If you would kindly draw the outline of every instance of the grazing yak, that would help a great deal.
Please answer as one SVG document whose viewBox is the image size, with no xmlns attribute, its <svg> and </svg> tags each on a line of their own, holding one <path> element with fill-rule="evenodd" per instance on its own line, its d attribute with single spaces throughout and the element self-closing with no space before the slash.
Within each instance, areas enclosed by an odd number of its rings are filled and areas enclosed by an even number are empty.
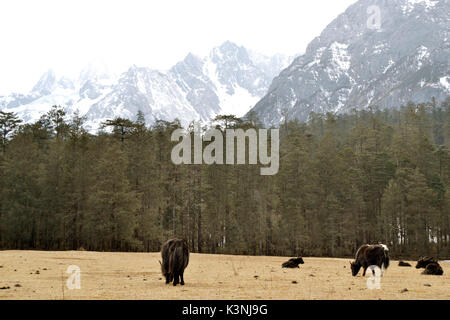
<svg viewBox="0 0 450 320">
<path fill-rule="evenodd" d="M 421 257 L 418 261 L 416 267 L 417 269 L 422 268 L 426 269 L 422 272 L 422 274 L 429 275 L 443 275 L 443 270 L 441 266 L 439 265 L 438 261 L 434 259 L 431 257 Z"/>
<path fill-rule="evenodd" d="M 363 276 L 365 276 L 368 267 L 374 265 L 378 266 L 382 270 L 388 268 L 390 259 L 389 258 L 388 249 L 386 245 L 382 244 L 375 245 L 371 245 L 365 244 L 360 247 L 357 251 L 355 257 L 355 261 L 350 263 L 351 265 L 352 275 L 355 276 L 357 275 L 361 267 L 363 267 Z M 375 276 L 375 270 L 372 270 L 372 271 Z"/>
<path fill-rule="evenodd" d="M 299 264 L 304 264 L 304 262 L 302 258 L 300 257 L 296 258 L 292 258 L 282 264 L 282 268 L 299 268 Z"/>
<path fill-rule="evenodd" d="M 411 267 L 411 264 L 407 262 L 401 261 L 400 260 L 398 266 L 403 267 Z"/>
<path fill-rule="evenodd" d="M 189 260 L 189 252 L 187 243 L 185 240 L 179 239 L 174 238 L 169 240 L 162 246 L 161 253 L 162 258 L 161 269 L 164 276 L 167 284 L 173 281 L 173 285 L 175 286 L 179 283 L 184 286 L 184 271 L 188 264 Z"/>
</svg>

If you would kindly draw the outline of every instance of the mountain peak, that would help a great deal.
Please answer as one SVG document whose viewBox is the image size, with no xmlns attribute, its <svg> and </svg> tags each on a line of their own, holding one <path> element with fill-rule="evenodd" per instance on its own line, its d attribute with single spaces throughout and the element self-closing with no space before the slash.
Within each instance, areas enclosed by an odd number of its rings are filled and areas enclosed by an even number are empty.
<svg viewBox="0 0 450 320">
<path fill-rule="evenodd" d="M 220 46 L 213 49 L 210 54 L 210 58 L 217 63 L 243 63 L 250 64 L 252 63 L 249 57 L 249 54 L 246 48 L 242 46 L 238 46 L 238 45 L 230 41 L 226 41 Z"/>
<path fill-rule="evenodd" d="M 113 74 L 111 72 L 107 64 L 103 60 L 99 59 L 95 59 L 90 62 L 84 67 L 80 73 L 78 81 L 82 86 L 85 82 L 89 80 L 94 81 L 98 81 L 107 79 L 111 78 Z"/>
<path fill-rule="evenodd" d="M 235 43 L 228 40 L 223 43 L 223 44 L 219 46 L 219 49 L 222 51 L 238 50 L 242 47 L 239 46 Z"/>
<path fill-rule="evenodd" d="M 51 69 L 49 69 L 41 76 L 39 80 L 34 87 L 33 86 L 32 92 L 38 93 L 42 95 L 46 95 L 50 94 L 52 90 L 56 83 L 56 77 L 55 72 Z"/>
<path fill-rule="evenodd" d="M 199 66 L 197 65 L 201 64 L 202 59 L 196 55 L 192 53 L 188 53 L 183 62 L 189 65 Z"/>
</svg>

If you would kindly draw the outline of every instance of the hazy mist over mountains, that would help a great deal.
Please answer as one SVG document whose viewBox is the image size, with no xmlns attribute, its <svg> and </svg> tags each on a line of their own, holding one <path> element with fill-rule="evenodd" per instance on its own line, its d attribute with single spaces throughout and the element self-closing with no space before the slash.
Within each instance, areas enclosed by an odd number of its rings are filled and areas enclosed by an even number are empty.
<svg viewBox="0 0 450 320">
<path fill-rule="evenodd" d="M 66 108 L 68 115 L 72 115 L 76 111 L 87 117 L 86 127 L 95 131 L 103 120 L 119 117 L 134 119 L 139 110 L 144 113 L 146 121 L 150 124 L 159 119 L 171 121 L 178 117 L 184 126 L 193 120 L 207 121 L 219 114 L 234 114 L 241 117 L 256 104 L 265 94 L 273 78 L 294 59 L 280 54 L 270 57 L 260 54 L 228 41 L 213 49 L 207 57 L 202 58 L 190 53 L 182 60 L 166 72 L 133 65 L 125 72 L 119 75 L 110 73 L 107 67 L 101 63 L 91 64 L 81 71 L 77 79 L 57 76 L 54 71 L 50 70 L 44 74 L 28 94 L 13 94 L 0 98 L 0 107 L 10 112 L 16 112 L 26 123 L 38 120 L 41 114 L 49 110 L 52 105 L 60 105 Z"/>
<path fill-rule="evenodd" d="M 442 102 L 450 93 L 450 46 L 449 42 L 450 16 L 450 0 L 360 0 L 331 22 L 320 35 L 309 44 L 305 53 L 294 58 L 282 55 L 265 56 L 228 41 L 215 48 L 205 58 L 190 54 L 167 71 L 162 71 L 133 65 L 123 74 L 112 74 L 103 64 L 95 63 L 87 66 L 76 79 L 57 75 L 51 69 L 43 75 L 30 92 L 0 96 L 0 109 L 15 113 L 26 122 L 34 122 L 53 105 L 59 105 L 65 108 L 69 117 L 78 110 L 80 114 L 87 117 L 86 128 L 94 132 L 104 120 L 121 117 L 134 120 L 138 111 L 143 111 L 148 125 L 159 119 L 171 121 L 178 117 L 185 126 L 193 120 L 208 121 L 218 114 L 233 114 L 241 117 L 251 110 L 267 126 L 277 126 L 285 118 L 306 121 L 311 112 L 344 112 L 376 106 L 382 108 L 398 107 L 410 101 L 417 102 L 429 101 L 433 97 Z M 381 23 L 379 28 L 369 28 L 367 22 L 370 15 L 367 10 L 372 5 L 379 6 Z"/>
</svg>

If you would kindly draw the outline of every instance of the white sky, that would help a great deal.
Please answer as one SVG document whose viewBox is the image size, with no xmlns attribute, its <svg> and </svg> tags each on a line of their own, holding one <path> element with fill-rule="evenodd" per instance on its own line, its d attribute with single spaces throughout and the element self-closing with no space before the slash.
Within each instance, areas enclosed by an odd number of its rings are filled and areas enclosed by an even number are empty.
<svg viewBox="0 0 450 320">
<path fill-rule="evenodd" d="M 27 93 L 45 71 L 51 68 L 59 75 L 77 76 L 81 69 L 93 60 L 103 60 L 114 72 L 122 72 L 133 64 L 159 69 L 168 69 L 190 52 L 204 56 L 214 47 L 228 40 L 265 54 L 281 53 L 293 55 L 304 51 L 308 43 L 316 36 L 336 17 L 357 0 L 148 0 L 144 1 L 132 0 L 0 0 L 0 95 L 15 92 Z"/>
</svg>

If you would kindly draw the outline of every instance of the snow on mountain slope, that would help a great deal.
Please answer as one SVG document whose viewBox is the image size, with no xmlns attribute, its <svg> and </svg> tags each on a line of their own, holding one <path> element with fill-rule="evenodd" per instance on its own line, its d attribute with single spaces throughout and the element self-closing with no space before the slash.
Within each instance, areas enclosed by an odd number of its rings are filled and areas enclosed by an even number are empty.
<svg viewBox="0 0 450 320">
<path fill-rule="evenodd" d="M 142 111 L 149 125 L 159 119 L 171 121 L 177 118 L 186 126 L 193 120 L 207 121 L 219 114 L 233 114 L 243 117 L 264 95 L 274 77 L 293 60 L 280 54 L 270 58 L 253 52 L 228 41 L 219 47 L 213 49 L 207 57 L 201 58 L 191 54 L 167 71 L 163 72 L 142 67 L 133 66 L 119 76 L 110 73 L 107 67 L 100 63 L 91 64 L 81 71 L 77 79 L 58 77 L 50 70 L 43 75 L 28 95 L 14 94 L 0 98 L 0 108 L 10 112 L 15 112 L 26 122 L 34 122 L 54 105 L 65 107 L 69 117 L 78 109 L 79 114 L 87 117 L 86 126 L 90 131 L 95 132 L 103 121 L 117 117 L 135 119 L 137 112 Z"/>
<path fill-rule="evenodd" d="M 266 96 L 258 102 L 252 110 L 266 126 L 278 126 L 285 113 L 289 119 L 307 120 L 311 112 L 321 113 L 330 112 L 346 112 L 354 108 L 363 109 L 372 105 L 382 108 L 398 107 L 412 101 L 417 103 L 428 101 L 433 97 L 438 101 L 445 100 L 449 96 L 448 83 L 450 71 L 450 45 L 449 41 L 450 19 L 450 0 L 360 0 L 351 6 L 327 26 L 320 35 L 309 44 L 304 55 L 300 56 L 273 81 Z M 369 17 L 368 8 L 375 5 L 380 9 L 381 28 L 368 28 L 367 23 Z"/>
</svg>

